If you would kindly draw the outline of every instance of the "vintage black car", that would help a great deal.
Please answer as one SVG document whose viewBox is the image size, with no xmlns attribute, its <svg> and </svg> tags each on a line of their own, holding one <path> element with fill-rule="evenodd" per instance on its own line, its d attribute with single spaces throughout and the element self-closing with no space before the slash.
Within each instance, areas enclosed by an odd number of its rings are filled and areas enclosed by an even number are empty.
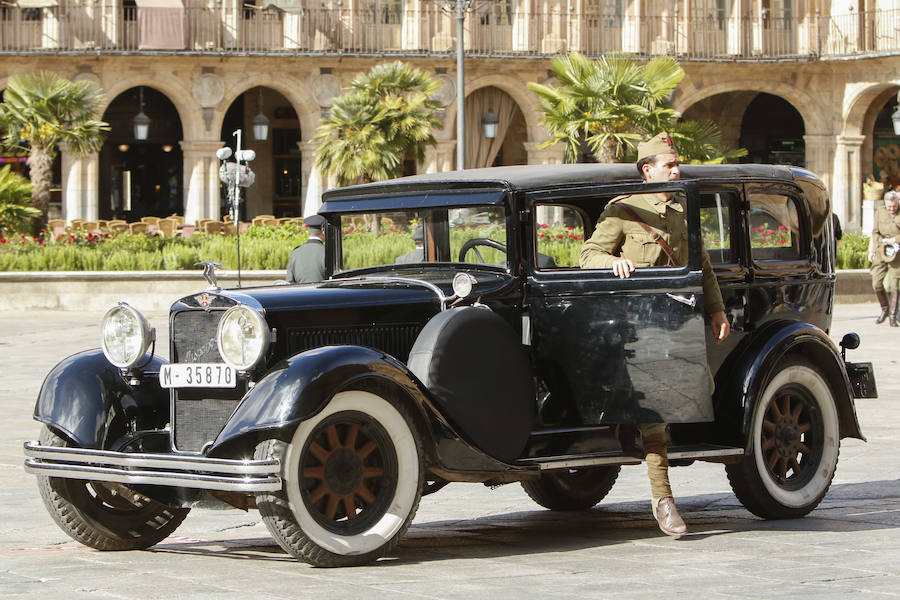
<svg viewBox="0 0 900 600">
<path fill-rule="evenodd" d="M 519 483 L 538 504 L 554 510 L 588 509 L 605 498 L 623 465 L 640 465 L 642 454 L 632 423 L 670 422 L 672 463 L 722 462 L 737 498 L 754 514 L 773 519 L 804 516 L 820 503 L 834 475 L 842 437 L 862 438 L 853 398 L 875 395 L 871 364 L 845 362 L 844 352 L 859 345 L 858 335 L 846 334 L 838 351 L 829 337 L 835 278 L 831 208 L 824 185 L 812 173 L 796 168 L 763 165 L 683 166 L 681 182 L 642 184 L 633 165 L 559 165 L 500 168 L 429 175 L 329 191 L 320 212 L 327 220 L 328 280 L 312 284 L 201 290 L 171 305 L 169 362 L 154 351 L 154 333 L 137 309 L 123 303 L 109 310 L 102 324 L 102 348 L 67 357 L 47 376 L 34 415 L 44 426 L 40 441 L 25 444 L 26 470 L 36 474 L 47 509 L 65 532 L 88 546 L 104 550 L 140 549 L 159 543 L 178 527 L 192 506 L 215 504 L 258 510 L 278 544 L 297 558 L 319 566 L 358 565 L 388 554 L 413 520 L 420 498 L 451 482 Z M 687 266 L 638 269 L 630 279 L 617 279 L 609 269 L 579 269 L 579 251 L 606 203 L 620 194 L 671 191 L 686 205 L 691 253 Z M 713 260 L 734 332 L 723 344 L 714 345 L 702 310 L 701 239 Z M 421 226 L 425 245 L 414 249 L 410 231 Z"/>
</svg>

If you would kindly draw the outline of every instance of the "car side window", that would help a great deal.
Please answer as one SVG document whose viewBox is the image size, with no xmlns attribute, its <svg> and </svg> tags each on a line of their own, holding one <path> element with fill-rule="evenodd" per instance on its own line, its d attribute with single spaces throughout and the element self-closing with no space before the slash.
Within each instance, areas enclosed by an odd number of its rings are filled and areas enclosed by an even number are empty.
<svg viewBox="0 0 900 600">
<path fill-rule="evenodd" d="M 584 240 L 585 223 L 583 214 L 572 207 L 554 204 L 536 204 L 535 209 L 535 217 L 534 240 L 537 253 L 537 269 L 570 268 L 579 268 L 579 258 Z"/>
<path fill-rule="evenodd" d="M 798 213 L 795 201 L 788 195 L 764 193 L 755 193 L 750 195 L 750 204 L 749 221 L 751 256 L 754 261 L 777 260 L 800 260 L 805 258 L 802 249 Z"/>
<path fill-rule="evenodd" d="M 732 231 L 733 221 L 732 216 L 737 205 L 738 195 L 736 191 L 724 190 L 718 190 L 701 193 L 701 205 L 700 220 L 704 243 L 712 264 L 728 264 L 737 262 L 736 251 L 732 242 Z"/>
</svg>

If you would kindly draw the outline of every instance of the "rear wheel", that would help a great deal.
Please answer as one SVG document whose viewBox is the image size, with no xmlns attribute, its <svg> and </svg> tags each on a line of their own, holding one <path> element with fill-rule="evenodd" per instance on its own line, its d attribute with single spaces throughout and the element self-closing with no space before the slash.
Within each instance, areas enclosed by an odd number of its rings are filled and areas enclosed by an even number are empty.
<svg viewBox="0 0 900 600">
<path fill-rule="evenodd" d="M 350 391 L 337 394 L 319 414 L 299 425 L 289 443 L 267 440 L 258 445 L 256 458 L 278 457 L 282 462 L 284 484 L 282 491 L 257 494 L 257 506 L 270 533 L 289 554 L 317 566 L 346 566 L 364 564 L 375 560 L 391 550 L 411 523 L 417 509 L 423 484 L 423 463 L 421 446 L 411 417 L 404 406 L 369 392 Z"/>
<path fill-rule="evenodd" d="M 190 509 L 169 507 L 145 496 L 122 484 L 62 478 L 38 475 L 39 491 L 47 509 L 60 528 L 75 540 L 87 546 L 100 550 L 131 550 L 142 549 L 155 545 L 170 535 L 184 521 Z M 72 445 L 45 426 L 39 439 L 42 445 L 65 447 Z"/>
<path fill-rule="evenodd" d="M 788 362 L 772 378 L 754 406 L 750 428 L 750 451 L 740 463 L 725 466 L 729 481 L 736 496 L 748 510 L 760 517 L 774 519 L 802 517 L 814 509 L 824 497 L 833 478 L 838 460 L 840 442 L 837 411 L 833 394 L 827 382 L 810 366 L 803 362 Z"/>
<path fill-rule="evenodd" d="M 551 510 L 563 511 L 584 510 L 592 507 L 601 501 L 611 490 L 620 472 L 620 466 L 595 467 L 543 472 L 538 478 L 521 482 L 522 486 L 530 498 L 540 505 Z"/>
</svg>

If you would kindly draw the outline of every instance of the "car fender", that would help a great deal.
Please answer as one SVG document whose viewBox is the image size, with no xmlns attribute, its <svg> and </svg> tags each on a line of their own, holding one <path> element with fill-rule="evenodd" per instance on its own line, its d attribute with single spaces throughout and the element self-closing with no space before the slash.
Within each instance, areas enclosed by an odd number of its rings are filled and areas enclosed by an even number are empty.
<svg viewBox="0 0 900 600">
<path fill-rule="evenodd" d="M 250 433 L 280 429 L 293 429 L 299 422 L 317 414 L 335 394 L 360 379 L 371 378 L 386 380 L 404 389 L 420 408 L 425 400 L 424 393 L 403 364 L 380 351 L 358 346 L 327 346 L 304 351 L 280 362 L 252 387 L 216 439 L 208 453 L 212 455 L 219 449 Z"/>
<path fill-rule="evenodd" d="M 169 407 L 169 392 L 159 386 L 158 377 L 141 377 L 135 385 L 124 378 L 119 368 L 111 364 L 100 349 L 92 349 L 68 357 L 54 367 L 43 382 L 34 410 L 34 418 L 69 438 L 80 447 L 91 449 L 115 449 L 116 442 L 135 429 L 162 429 L 168 421 Z M 158 373 L 165 360 L 155 356 L 141 369 L 147 373 Z"/>
<path fill-rule="evenodd" d="M 840 422 L 840 436 L 863 439 L 855 409 L 851 385 L 840 353 L 828 335 L 816 326 L 807 323 L 794 321 L 772 321 L 761 327 L 740 355 L 732 369 L 721 370 L 717 375 L 717 381 L 731 381 L 733 387 L 721 396 L 727 398 L 740 397 L 740 403 L 735 414 L 729 415 L 732 422 L 739 423 L 740 431 L 744 438 L 749 430 L 754 403 L 773 376 L 779 363 L 793 355 L 801 355 L 815 363 L 833 391 Z"/>
<path fill-rule="evenodd" d="M 270 436 L 276 431 L 291 432 L 302 421 L 315 415 L 323 409 L 334 395 L 343 390 L 373 382 L 402 390 L 414 411 L 426 449 L 434 465 L 449 473 L 507 472 L 511 467 L 485 453 L 454 427 L 430 397 L 428 392 L 402 362 L 380 351 L 364 347 L 347 345 L 322 347 L 305 351 L 280 362 L 248 392 L 208 451 L 207 456 L 235 456 L 235 447 L 251 450 L 259 435 Z"/>
</svg>

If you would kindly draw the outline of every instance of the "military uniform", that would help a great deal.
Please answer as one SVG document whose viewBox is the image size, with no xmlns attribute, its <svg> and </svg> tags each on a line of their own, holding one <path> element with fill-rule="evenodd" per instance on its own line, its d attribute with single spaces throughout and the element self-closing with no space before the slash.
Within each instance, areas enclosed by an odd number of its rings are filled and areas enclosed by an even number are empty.
<svg viewBox="0 0 900 600">
<path fill-rule="evenodd" d="M 900 210 L 892 216 L 883 205 L 876 210 L 875 221 L 871 238 L 871 248 L 875 259 L 872 264 L 871 270 L 872 276 L 872 284 L 884 312 L 885 305 L 887 305 L 891 326 L 897 326 L 898 297 L 898 288 L 900 288 L 900 253 L 896 254 L 890 262 L 883 257 L 882 252 L 884 239 L 895 238 L 900 242 Z M 885 280 L 890 297 L 885 304 Z M 876 322 L 880 322 L 884 320 L 882 315 Z"/>
<path fill-rule="evenodd" d="M 682 204 L 673 197 L 664 200 L 657 194 L 644 194 L 618 198 L 609 203 L 601 215 L 593 234 L 585 243 L 581 252 L 580 263 L 582 268 L 611 268 L 613 260 L 624 258 L 632 260 L 636 267 L 659 267 L 668 265 L 671 261 L 662 248 L 620 204 L 628 204 L 641 219 L 671 247 L 679 267 L 687 263 L 689 250 L 687 225 Z M 724 310 L 724 305 L 708 254 L 704 247 L 702 254 L 704 309 L 708 313 Z"/>
<path fill-rule="evenodd" d="M 322 216 L 315 214 L 304 219 L 304 223 L 308 227 L 310 236 L 307 242 L 293 249 L 290 255 L 287 269 L 286 280 L 290 283 L 305 283 L 321 281 L 326 277 L 325 258 L 325 249 L 324 242 L 319 237 L 325 224 L 325 220 Z"/>
</svg>

